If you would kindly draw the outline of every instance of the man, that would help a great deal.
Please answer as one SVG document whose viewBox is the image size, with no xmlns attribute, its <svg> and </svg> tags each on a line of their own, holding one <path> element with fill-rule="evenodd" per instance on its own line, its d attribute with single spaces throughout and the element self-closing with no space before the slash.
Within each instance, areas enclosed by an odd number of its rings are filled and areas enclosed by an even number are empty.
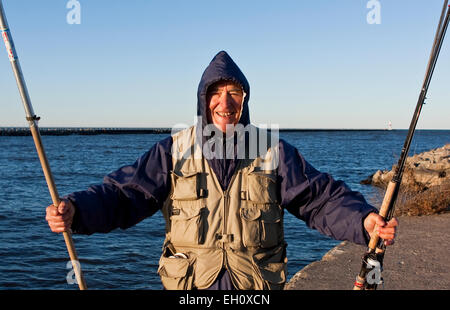
<svg viewBox="0 0 450 310">
<path fill-rule="evenodd" d="M 60 232 L 70 229 L 75 233 L 90 234 L 97 232 L 108 232 L 118 227 L 125 229 L 161 210 L 166 220 L 166 236 L 158 271 L 165 289 L 282 289 L 286 280 L 286 244 L 283 231 L 283 212 L 287 210 L 319 232 L 339 240 L 348 240 L 365 246 L 372 235 L 378 233 L 387 245 L 393 244 L 397 223 L 396 218 L 386 223 L 359 193 L 351 191 L 344 183 L 316 170 L 299 154 L 298 150 L 282 139 L 274 143 L 270 132 L 258 129 L 250 124 L 248 103 L 250 95 L 250 87 L 244 75 L 227 53 L 222 51 L 217 54 L 206 69 L 199 83 L 197 113 L 199 122 L 194 126 L 183 130 L 156 144 L 132 165 L 123 167 L 105 177 L 103 184 L 90 187 L 87 191 L 76 192 L 68 195 L 58 207 L 48 206 L 46 218 L 53 232 Z M 249 129 L 243 134 L 238 133 L 237 127 Z M 251 134 L 255 129 L 258 138 Z"/>
</svg>

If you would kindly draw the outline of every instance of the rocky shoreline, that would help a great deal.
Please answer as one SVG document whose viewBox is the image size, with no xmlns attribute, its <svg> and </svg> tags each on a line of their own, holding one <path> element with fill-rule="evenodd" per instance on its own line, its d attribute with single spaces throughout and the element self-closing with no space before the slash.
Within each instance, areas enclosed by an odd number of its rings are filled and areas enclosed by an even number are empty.
<svg viewBox="0 0 450 310">
<path fill-rule="evenodd" d="M 441 185 L 448 181 L 450 176 L 450 144 L 447 144 L 442 147 L 408 157 L 405 164 L 405 169 L 402 180 L 402 186 L 412 189 L 417 189 L 421 190 Z M 364 184 L 370 184 L 378 187 L 385 188 L 394 175 L 394 172 L 397 165 L 395 164 L 390 171 L 382 170 L 377 171 L 366 180 L 360 182 Z"/>
<path fill-rule="evenodd" d="M 428 215 L 441 213 L 449 210 L 450 202 L 450 144 L 447 144 L 442 147 L 408 157 L 406 161 L 399 195 L 397 203 L 395 216 L 410 215 Z M 385 189 L 388 183 L 393 177 L 396 166 L 395 164 L 390 171 L 383 171 L 379 170 L 360 183 L 376 186 L 381 189 Z"/>
<path fill-rule="evenodd" d="M 450 143 L 442 147 L 409 157 L 406 164 L 399 197 L 397 202 L 395 215 L 400 222 L 395 244 L 387 248 L 385 257 L 383 274 L 384 284 L 377 289 L 390 290 L 450 290 L 450 274 L 448 270 L 448 259 L 450 244 L 448 236 L 450 229 Z M 367 247 L 344 241 L 324 255 L 320 261 L 313 262 L 295 274 L 285 286 L 285 290 L 351 290 L 356 277 L 361 267 L 361 259 Z M 395 168 L 395 164 L 392 170 L 388 171 L 379 170 L 361 183 L 373 185 L 383 190 L 392 178 Z"/>
</svg>

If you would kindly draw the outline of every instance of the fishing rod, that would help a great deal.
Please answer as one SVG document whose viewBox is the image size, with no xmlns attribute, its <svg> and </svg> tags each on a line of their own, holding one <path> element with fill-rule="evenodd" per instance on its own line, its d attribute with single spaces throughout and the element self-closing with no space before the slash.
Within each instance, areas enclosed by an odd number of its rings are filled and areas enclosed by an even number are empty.
<svg viewBox="0 0 450 310">
<path fill-rule="evenodd" d="M 0 31 L 4 41 L 8 55 L 14 74 L 18 87 L 25 111 L 26 117 L 36 148 L 53 203 L 53 205 L 57 207 L 61 202 L 49 164 L 46 156 L 37 122 L 41 119 L 35 115 L 19 61 L 8 25 L 3 7 L 2 0 L 0 0 Z M 79 262 L 70 230 L 62 233 L 67 247 L 77 282 L 81 290 L 87 289 L 86 285 Z"/>
<path fill-rule="evenodd" d="M 417 104 L 401 154 L 395 169 L 393 179 L 389 182 L 379 213 L 387 223 L 393 217 L 395 206 L 395 202 L 397 198 L 403 174 L 405 164 L 409 150 L 422 107 L 425 103 L 426 96 L 437 61 L 448 26 L 450 15 L 450 5 L 448 5 L 448 0 L 445 0 L 431 52 L 424 80 Z M 370 240 L 367 251 L 363 256 L 361 269 L 354 284 L 353 290 L 372 290 L 376 289 L 378 285 L 382 283 L 381 272 L 386 247 L 383 240 L 375 233 Z"/>
</svg>

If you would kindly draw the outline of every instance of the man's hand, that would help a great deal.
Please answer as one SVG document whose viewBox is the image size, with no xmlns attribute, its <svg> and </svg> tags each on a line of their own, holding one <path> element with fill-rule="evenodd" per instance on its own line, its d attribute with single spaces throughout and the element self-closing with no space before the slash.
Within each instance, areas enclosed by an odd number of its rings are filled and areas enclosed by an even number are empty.
<svg viewBox="0 0 450 310">
<path fill-rule="evenodd" d="M 395 236 L 398 224 L 399 224 L 397 218 L 392 218 L 387 224 L 381 216 L 375 213 L 370 213 L 364 220 L 364 227 L 371 237 L 376 234 L 384 240 L 384 245 L 393 245 Z"/>
<path fill-rule="evenodd" d="M 72 224 L 73 218 L 75 212 L 75 208 L 71 202 L 67 200 L 59 202 L 60 203 L 57 209 L 53 204 L 47 207 L 46 212 L 46 220 L 47 220 L 51 230 L 56 233 L 64 232 L 69 230 Z"/>
</svg>

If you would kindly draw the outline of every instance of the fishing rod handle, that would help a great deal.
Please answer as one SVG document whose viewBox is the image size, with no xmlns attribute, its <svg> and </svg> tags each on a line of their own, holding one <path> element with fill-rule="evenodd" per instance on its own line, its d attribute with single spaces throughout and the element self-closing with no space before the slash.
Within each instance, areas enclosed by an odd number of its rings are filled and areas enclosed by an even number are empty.
<svg viewBox="0 0 450 310">
<path fill-rule="evenodd" d="M 366 261 L 368 256 L 375 254 L 383 255 L 384 250 L 378 247 L 378 245 L 380 238 L 376 232 L 371 238 L 368 245 L 368 250 L 363 258 L 363 262 L 360 273 L 358 274 L 354 283 L 353 290 L 366 290 L 366 278 L 368 270 L 366 266 L 367 262 Z M 391 180 L 388 184 L 383 201 L 378 214 L 385 220 L 393 207 L 393 202 L 394 204 L 396 194 L 398 191 L 399 183 L 393 180 Z"/>
<path fill-rule="evenodd" d="M 398 188 L 399 184 L 399 183 L 392 181 L 391 180 L 388 184 L 383 201 L 378 214 L 385 220 L 390 210 L 391 207 L 392 209 L 394 195 Z M 375 233 L 371 238 L 368 246 L 371 251 L 375 250 L 377 246 L 379 240 L 379 236 Z"/>
</svg>

